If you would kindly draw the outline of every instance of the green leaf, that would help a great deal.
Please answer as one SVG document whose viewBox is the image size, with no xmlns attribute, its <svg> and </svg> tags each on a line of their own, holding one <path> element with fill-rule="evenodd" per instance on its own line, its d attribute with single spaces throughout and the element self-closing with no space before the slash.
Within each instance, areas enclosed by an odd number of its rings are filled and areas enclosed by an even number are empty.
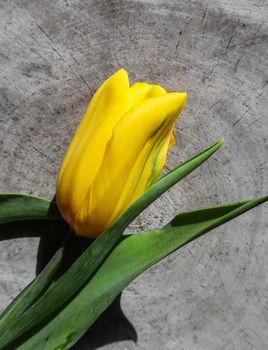
<svg viewBox="0 0 268 350">
<path fill-rule="evenodd" d="M 155 200 L 164 193 L 170 188 L 194 170 L 198 167 L 216 152 L 224 143 L 224 139 L 222 138 L 216 143 L 210 147 L 202 151 L 198 154 L 186 161 L 181 164 L 174 169 L 169 172 L 162 177 L 153 185 L 140 197 L 134 202 L 118 220 L 119 225 L 123 225 L 125 228 L 146 208 Z"/>
<path fill-rule="evenodd" d="M 16 223 L 28 221 L 43 220 L 52 220 L 61 221 L 63 220 L 54 202 L 47 200 L 43 198 L 26 195 L 11 193 L 0 193 L 0 224 Z M 49 265 L 44 269 L 43 273 L 39 276 L 20 293 L 6 309 L 1 315 L 0 324 L 0 335 L 2 330 L 1 328 L 3 324 L 8 324 L 22 314 L 38 297 L 50 283 L 52 278 L 59 267 L 62 256 L 62 248 L 54 256 Z"/>
<path fill-rule="evenodd" d="M 167 225 L 162 229 L 128 236 L 117 245 L 90 281 L 57 316 L 35 334 L 31 334 L 28 340 L 20 344 L 14 344 L 18 350 L 27 350 L 31 349 L 40 350 L 62 350 L 69 349 L 87 330 L 100 315 L 111 303 L 122 290 L 141 273 L 168 255 L 172 252 L 216 227 L 232 219 L 258 205 L 268 200 L 268 195 L 266 197 L 228 204 L 220 206 L 183 213 L 178 215 Z"/>
<path fill-rule="evenodd" d="M 205 161 L 224 143 L 222 139 L 211 147 L 198 154 L 194 157 L 180 165 L 162 178 L 147 191 L 125 211 L 113 226 L 97 238 L 89 247 L 59 279 L 35 302 L 28 310 L 12 323 L 4 323 L 6 331 L 1 338 L 0 343 L 0 349 L 24 334 L 34 327 L 50 317 L 76 293 L 77 293 L 88 280 L 103 261 L 120 238 L 126 227 L 148 206 L 157 198 L 184 177 Z"/>
<path fill-rule="evenodd" d="M 6 327 L 6 325 L 11 324 L 15 320 L 35 302 L 38 298 L 51 283 L 62 261 L 63 257 L 63 246 L 54 255 L 50 261 L 50 262 L 44 269 L 41 274 L 36 277 L 12 302 L 1 315 L 0 324 L 0 334 L 2 334 Z"/>
<path fill-rule="evenodd" d="M 26 195 L 11 193 L 0 193 L 0 224 L 2 224 L 19 221 L 32 220 L 63 220 L 59 212 L 55 203 L 51 201 L 38 197 Z"/>
<path fill-rule="evenodd" d="M 43 270 L 10 304 L 1 315 L 0 322 L 0 334 L 3 334 L 7 327 L 13 323 L 20 316 L 43 294 L 54 281 L 70 267 L 71 263 L 75 261 L 87 247 L 91 244 L 92 240 L 77 236 L 71 231 L 66 237 L 64 243 L 57 251 Z"/>
</svg>

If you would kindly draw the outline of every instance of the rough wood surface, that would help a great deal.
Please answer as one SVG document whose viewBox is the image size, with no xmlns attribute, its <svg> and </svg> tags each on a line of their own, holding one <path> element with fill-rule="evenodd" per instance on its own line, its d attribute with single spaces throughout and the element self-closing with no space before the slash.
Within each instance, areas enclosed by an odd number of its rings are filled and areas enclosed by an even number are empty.
<svg viewBox="0 0 268 350">
<path fill-rule="evenodd" d="M 167 169 L 223 136 L 226 144 L 215 156 L 156 203 L 133 224 L 132 229 L 137 230 L 160 226 L 178 211 L 267 194 L 268 74 L 268 3 L 264 0 L 225 0 L 203 1 L 141 0 L 134 1 L 76 0 L 26 0 L 8 1 L 0 0 L 0 89 L 0 190 L 36 194 L 52 198 L 54 194 L 56 175 L 67 145 L 94 91 L 105 78 L 120 67 L 127 68 L 132 82 L 139 80 L 161 84 L 169 90 L 188 91 L 188 104 L 176 128 L 177 145 L 172 149 L 167 165 Z M 123 292 L 122 309 L 136 330 L 138 338 L 136 345 L 132 340 L 106 344 L 102 349 L 210 350 L 267 349 L 268 309 L 268 257 L 267 206 L 266 204 L 185 247 L 142 275 Z M 1 274 L 0 281 L 2 309 L 34 276 L 38 239 L 28 238 L 0 243 Z M 85 338 L 75 349 L 92 349 Z M 105 330 L 100 330 L 99 337 L 105 337 Z"/>
</svg>

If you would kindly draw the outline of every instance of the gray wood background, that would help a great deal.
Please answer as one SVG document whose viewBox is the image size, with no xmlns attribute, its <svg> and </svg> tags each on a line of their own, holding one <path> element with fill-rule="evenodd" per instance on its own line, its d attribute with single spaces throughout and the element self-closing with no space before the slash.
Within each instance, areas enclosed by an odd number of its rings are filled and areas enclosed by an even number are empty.
<svg viewBox="0 0 268 350">
<path fill-rule="evenodd" d="M 163 225 L 178 211 L 258 196 L 267 193 L 267 144 L 268 40 L 268 2 L 264 0 L 194 0 L 190 1 L 140 0 L 133 1 L 77 0 L 26 0 L 8 1 L 0 0 L 0 7 L 0 168 L 0 190 L 33 194 L 53 198 L 57 171 L 69 141 L 93 93 L 105 78 L 122 66 L 128 70 L 131 82 L 146 81 L 159 84 L 171 91 L 188 91 L 188 104 L 176 127 L 177 142 L 170 154 L 166 169 L 170 168 L 223 136 L 226 143 L 215 156 L 148 209 L 131 227 L 132 231 Z M 123 311 L 137 333 L 136 343 L 131 339 L 104 345 L 101 349 L 212 350 L 234 350 L 267 349 L 268 314 L 268 266 L 267 205 L 264 205 L 188 245 L 142 275 L 124 291 L 121 302 Z M 0 305 L 3 309 L 34 276 L 38 237 L 1 242 L 0 249 Z M 75 349 L 93 349 L 85 338 Z M 122 338 L 136 338 L 125 330 L 121 334 Z M 100 329 L 99 337 L 105 337 L 105 329 Z M 121 328 L 113 330 L 120 337 Z"/>
</svg>

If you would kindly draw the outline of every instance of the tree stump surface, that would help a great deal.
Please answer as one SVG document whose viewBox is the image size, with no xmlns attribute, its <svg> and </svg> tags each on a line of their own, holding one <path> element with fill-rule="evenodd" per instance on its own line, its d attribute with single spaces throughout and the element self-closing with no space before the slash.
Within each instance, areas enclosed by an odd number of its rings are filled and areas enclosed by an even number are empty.
<svg viewBox="0 0 268 350">
<path fill-rule="evenodd" d="M 1 21 L 0 52 L 0 168 L 0 191 L 5 192 L 18 192 L 53 198 L 57 173 L 66 149 L 90 99 L 99 85 L 111 74 L 122 67 L 128 70 L 131 82 L 144 81 L 161 85 L 170 91 L 188 91 L 187 105 L 175 128 L 176 143 L 168 157 L 166 171 L 224 136 L 225 144 L 209 161 L 182 181 L 155 203 L 132 224 L 130 231 L 138 231 L 165 225 L 177 212 L 267 194 L 267 168 L 268 46 L 268 2 L 263 0 L 166 1 L 162 0 L 110 1 L 27 0 L 7 1 L 2 0 L 0 6 Z M 121 303 L 122 310 L 137 332 L 137 341 L 108 342 L 101 349 L 178 350 L 200 350 L 267 349 L 268 309 L 268 263 L 267 208 L 266 204 L 221 227 L 174 253 L 134 281 L 123 293 Z M 0 280 L 0 305 L 2 310 L 34 276 L 39 238 L 24 238 L 4 241 L 0 244 L 1 275 Z M 90 349 L 85 340 L 74 349 Z"/>
</svg>

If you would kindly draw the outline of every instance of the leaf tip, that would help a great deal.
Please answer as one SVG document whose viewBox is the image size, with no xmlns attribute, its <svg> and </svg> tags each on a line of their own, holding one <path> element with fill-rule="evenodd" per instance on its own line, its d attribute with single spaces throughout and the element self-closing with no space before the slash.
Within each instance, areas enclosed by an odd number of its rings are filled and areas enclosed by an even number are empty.
<svg viewBox="0 0 268 350">
<path fill-rule="evenodd" d="M 221 147 L 224 143 L 224 138 L 223 137 L 219 139 L 218 143 Z"/>
</svg>

